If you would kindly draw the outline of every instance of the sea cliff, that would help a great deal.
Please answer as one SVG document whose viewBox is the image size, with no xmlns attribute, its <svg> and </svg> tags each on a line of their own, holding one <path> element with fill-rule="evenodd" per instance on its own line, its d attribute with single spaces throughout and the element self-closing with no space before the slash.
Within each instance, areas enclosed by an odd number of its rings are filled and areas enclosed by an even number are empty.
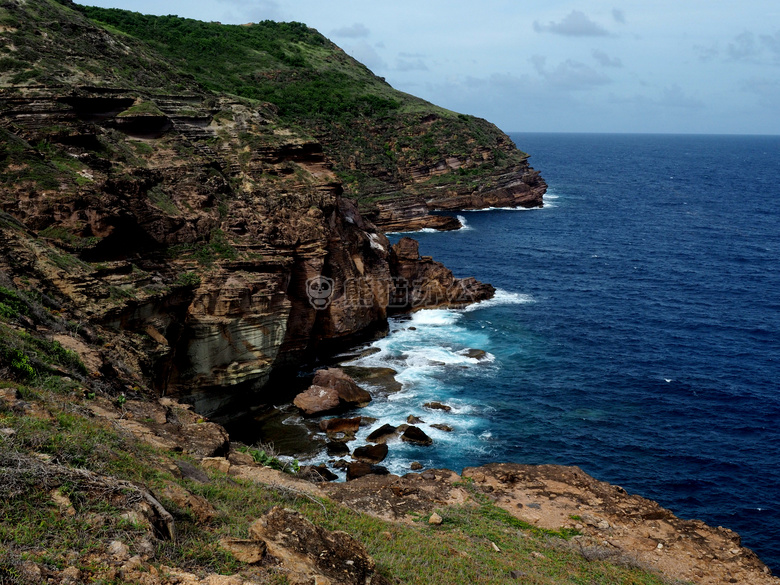
<svg viewBox="0 0 780 585">
<path fill-rule="evenodd" d="M 392 247 L 382 230 L 458 227 L 457 220 L 429 214 L 433 210 L 542 205 L 546 184 L 511 141 L 490 123 L 444 110 L 396 91 L 305 25 L 268 23 L 237 27 L 78 6 L 67 0 L 8 0 L 0 4 L 0 37 L 3 53 L 0 75 L 0 337 L 0 485 L 2 489 L 0 580 L 19 583 L 105 581 L 160 583 L 337 583 L 432 582 L 400 561 L 424 542 L 433 557 L 452 556 L 442 579 L 488 570 L 490 583 L 531 574 L 536 582 L 556 582 L 557 562 L 592 582 L 603 574 L 623 582 L 660 582 L 610 553 L 613 549 L 679 578 L 711 582 L 773 582 L 762 565 L 730 532 L 680 521 L 648 501 L 633 499 L 572 469 L 493 466 L 460 474 L 435 469 L 405 477 L 368 477 L 340 486 L 320 487 L 312 470 L 295 476 L 268 470 L 283 464 L 273 456 L 237 443 L 208 416 L 230 411 L 236 401 L 271 402 L 283 377 L 384 330 L 388 314 L 424 307 L 456 307 L 491 297 L 492 286 L 454 275 L 407 238 Z M 366 512 L 353 523 L 349 509 Z M 294 538 L 279 528 L 295 526 Z"/>
</svg>

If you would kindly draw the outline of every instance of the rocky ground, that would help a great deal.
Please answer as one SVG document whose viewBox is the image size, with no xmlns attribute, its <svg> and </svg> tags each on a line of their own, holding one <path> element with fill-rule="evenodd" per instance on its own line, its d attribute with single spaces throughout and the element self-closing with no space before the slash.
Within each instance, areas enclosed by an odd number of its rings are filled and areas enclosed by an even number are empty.
<svg viewBox="0 0 780 585">
<path fill-rule="evenodd" d="M 182 512 L 197 524 L 209 525 L 219 515 L 209 491 L 190 487 L 213 485 L 215 477 L 271 488 L 292 498 L 316 502 L 337 502 L 352 510 L 396 524 L 442 531 L 442 539 L 464 509 L 503 510 L 527 534 L 561 535 L 556 544 L 590 563 L 605 562 L 649 568 L 671 580 L 705 585 L 727 583 L 767 585 L 780 583 L 751 551 L 740 546 L 739 536 L 727 529 L 679 519 L 656 503 L 596 480 L 575 467 L 496 464 L 456 471 L 431 469 L 405 475 L 370 475 L 344 483 L 324 483 L 311 468 L 292 475 L 260 464 L 249 451 L 230 441 L 224 430 L 173 400 L 117 402 L 98 397 L 84 401 L 78 410 L 99 425 L 106 424 L 162 453 L 180 453 L 179 460 L 156 456 L 154 467 L 175 479 L 157 483 L 155 489 L 97 472 L 65 466 L 55 457 L 16 450 L 18 434 L 25 432 L 3 424 L 12 413 L 44 420 L 60 417 L 49 404 L 22 399 L 19 391 L 9 387 L 0 391 L 0 437 L 4 487 L 13 498 L 21 489 L 21 475 L 34 476 L 61 517 L 74 518 L 84 514 L 77 485 L 122 501 L 121 515 L 140 529 L 141 537 L 112 539 L 88 554 L 93 572 L 86 571 L 84 553 L 58 565 L 31 560 L 0 566 L 7 583 L 77 583 L 96 578 L 153 585 L 173 583 L 245 585 L 249 583 L 390 583 L 364 545 L 345 532 L 335 532 L 314 523 L 298 512 L 277 504 L 248 522 L 247 531 L 219 537 L 218 546 L 237 562 L 233 576 L 154 563 L 157 540 L 181 538 Z M 516 580 L 553 554 L 546 548 L 530 552 L 529 566 L 518 566 Z M 506 544 L 489 541 L 495 555 L 501 555 Z"/>
</svg>

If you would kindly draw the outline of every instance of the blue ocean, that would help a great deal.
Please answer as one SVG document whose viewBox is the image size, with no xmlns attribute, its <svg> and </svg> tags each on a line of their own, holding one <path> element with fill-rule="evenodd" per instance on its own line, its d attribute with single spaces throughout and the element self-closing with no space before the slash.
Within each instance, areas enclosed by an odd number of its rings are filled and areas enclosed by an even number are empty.
<svg viewBox="0 0 780 585">
<path fill-rule="evenodd" d="M 458 276 L 474 276 L 499 288 L 497 298 L 461 311 L 431 310 L 392 321 L 390 336 L 373 343 L 381 351 L 359 359 L 357 365 L 393 367 L 404 389 L 380 395 L 361 414 L 399 425 L 412 413 L 426 421 L 422 426 L 436 441 L 432 448 L 393 443 L 386 465 L 395 473 L 407 473 L 411 462 L 455 469 L 497 461 L 577 465 L 595 477 L 657 501 L 680 516 L 731 528 L 776 571 L 780 569 L 780 174 L 780 137 L 629 135 L 512 134 L 515 141 L 550 184 L 545 206 L 539 209 L 459 212 L 467 227 L 455 233 L 416 233 L 421 252 L 445 263 Z M 448 404 L 453 410 L 431 412 L 422 406 L 433 399 Z M 452 433 L 430 427 L 435 423 L 450 425 Z"/>
</svg>

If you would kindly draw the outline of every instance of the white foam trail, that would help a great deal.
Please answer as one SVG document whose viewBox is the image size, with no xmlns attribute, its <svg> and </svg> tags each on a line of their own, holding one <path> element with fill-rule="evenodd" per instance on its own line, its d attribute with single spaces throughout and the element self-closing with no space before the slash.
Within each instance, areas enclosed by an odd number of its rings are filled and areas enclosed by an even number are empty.
<svg viewBox="0 0 780 585">
<path fill-rule="evenodd" d="M 455 324 L 462 316 L 454 311 L 443 309 L 425 309 L 413 313 L 411 321 L 414 326 L 422 325 L 435 326 L 447 326 Z"/>
<path fill-rule="evenodd" d="M 467 210 L 470 212 L 477 212 L 500 211 L 529 211 L 542 209 L 544 207 L 538 206 L 529 208 L 527 207 L 490 207 L 471 210 Z"/>
<path fill-rule="evenodd" d="M 457 218 L 460 222 L 462 226 L 458 231 L 469 231 L 474 229 L 467 223 L 467 222 L 466 218 L 462 215 L 457 215 Z"/>
<path fill-rule="evenodd" d="M 468 306 L 461 310 L 465 312 L 469 312 L 481 309 L 504 305 L 514 305 L 535 302 L 532 296 L 520 293 L 511 292 L 501 289 L 496 289 L 494 296 L 490 299 L 485 300 Z"/>
<path fill-rule="evenodd" d="M 407 231 L 397 231 L 385 232 L 385 236 L 396 235 L 402 235 L 420 233 L 445 233 L 439 230 L 432 228 L 423 228 L 419 230 Z"/>
</svg>

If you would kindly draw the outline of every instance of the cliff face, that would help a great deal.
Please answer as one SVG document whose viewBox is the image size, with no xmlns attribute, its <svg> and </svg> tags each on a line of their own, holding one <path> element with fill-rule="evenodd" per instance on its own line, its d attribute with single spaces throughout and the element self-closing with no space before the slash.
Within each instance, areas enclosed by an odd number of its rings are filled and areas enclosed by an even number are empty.
<svg viewBox="0 0 780 585">
<path fill-rule="evenodd" d="M 0 173 L 2 180 L 0 207 L 4 213 L 1 266 L 16 287 L 47 293 L 77 322 L 87 323 L 110 336 L 126 367 L 105 367 L 126 385 L 148 387 L 160 394 L 187 395 L 202 412 L 215 412 L 233 395 L 261 391 L 273 372 L 289 369 L 383 328 L 397 286 L 414 286 L 397 280 L 419 263 L 428 266 L 423 287 L 438 279 L 454 290 L 460 282 L 442 267 L 431 272 L 429 260 L 405 259 L 403 275 L 386 238 L 342 193 L 343 188 L 319 142 L 281 121 L 272 105 L 206 92 L 158 58 L 154 71 L 172 87 L 185 90 L 174 94 L 126 85 L 113 67 L 90 75 L 93 85 L 82 84 L 104 46 L 119 63 L 154 59 L 150 49 L 132 40 L 118 39 L 69 8 L 46 0 L 38 5 L 16 2 L 4 4 L 2 40 L 13 51 L 23 39 L 38 52 L 19 74 L 4 77 L 0 105 Z M 471 301 L 490 296 L 493 289 L 468 282 Z M 61 27 L 38 36 L 33 29 L 58 18 Z M 67 53 L 67 59 L 53 60 L 57 51 Z M 36 72 L 33 84 L 26 71 Z"/>
<path fill-rule="evenodd" d="M 460 226 L 456 219 L 429 216 L 431 210 L 473 209 L 494 206 L 541 207 L 546 184 L 529 165 L 527 158 L 502 131 L 485 120 L 453 112 L 396 90 L 314 30 L 296 23 L 260 23 L 241 27 L 204 23 L 170 17 L 148 17 L 117 10 L 82 7 L 83 13 L 150 44 L 194 80 L 214 90 L 273 102 L 280 120 L 303 129 L 321 143 L 348 196 L 358 201 L 362 213 L 382 230 L 412 230 L 428 227 L 451 230 Z"/>
</svg>

